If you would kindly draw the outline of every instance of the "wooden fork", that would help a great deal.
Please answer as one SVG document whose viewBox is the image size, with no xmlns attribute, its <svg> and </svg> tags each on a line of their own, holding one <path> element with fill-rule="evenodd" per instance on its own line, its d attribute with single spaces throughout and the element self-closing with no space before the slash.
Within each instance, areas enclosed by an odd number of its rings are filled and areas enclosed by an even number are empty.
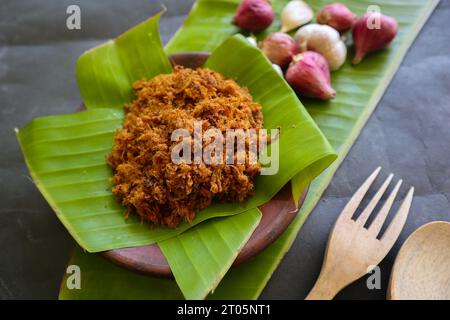
<svg viewBox="0 0 450 320">
<path fill-rule="evenodd" d="M 319 300 L 332 299 L 340 290 L 369 272 L 371 267 L 378 265 L 391 249 L 398 237 L 406 221 L 415 189 L 411 187 L 406 197 L 386 231 L 380 239 L 377 238 L 402 183 L 400 179 L 372 223 L 368 228 L 363 227 L 392 180 L 393 174 L 388 177 L 359 217 L 354 221 L 352 217 L 367 191 L 382 168 L 378 167 L 356 192 L 344 208 L 334 226 L 329 237 L 323 264 L 318 280 L 306 299 L 311 300 Z"/>
</svg>

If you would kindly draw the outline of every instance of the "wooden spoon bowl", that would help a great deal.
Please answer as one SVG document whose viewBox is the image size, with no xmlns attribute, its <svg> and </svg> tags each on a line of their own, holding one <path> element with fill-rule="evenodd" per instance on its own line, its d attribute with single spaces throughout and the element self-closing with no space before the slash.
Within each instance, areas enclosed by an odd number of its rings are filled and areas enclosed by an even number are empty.
<svg viewBox="0 0 450 320">
<path fill-rule="evenodd" d="M 250 259 L 266 248 L 278 238 L 286 229 L 295 217 L 305 198 L 307 193 L 307 188 L 303 193 L 297 207 L 293 200 L 290 183 L 288 183 L 275 197 L 265 204 L 259 207 L 262 214 L 262 219 L 249 240 L 240 252 L 234 263 L 236 265 L 241 263 Z M 133 271 L 154 276 L 165 277 L 172 277 L 171 271 L 166 259 L 157 244 L 150 245 L 118 249 L 106 251 L 101 253 L 107 259 L 118 265 Z M 203 52 L 193 52 L 191 53 L 180 53 L 169 56 L 173 65 L 181 65 L 185 67 L 196 68 L 202 66 L 209 56 L 209 53 Z"/>
<path fill-rule="evenodd" d="M 388 292 L 388 299 L 395 300 L 450 300 L 450 223 L 438 221 L 424 225 L 415 231 L 406 241 L 400 250 L 395 262 L 391 275 Z"/>
</svg>

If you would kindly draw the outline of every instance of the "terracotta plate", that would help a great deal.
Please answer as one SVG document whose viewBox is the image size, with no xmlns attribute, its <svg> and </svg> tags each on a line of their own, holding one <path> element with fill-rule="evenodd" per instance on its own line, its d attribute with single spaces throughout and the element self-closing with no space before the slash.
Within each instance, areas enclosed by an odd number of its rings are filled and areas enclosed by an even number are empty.
<svg viewBox="0 0 450 320">
<path fill-rule="evenodd" d="M 233 264 L 236 265 L 245 261 L 255 256 L 276 240 L 285 230 L 296 216 L 297 212 L 295 204 L 292 196 L 290 183 L 288 183 L 274 198 L 265 204 L 259 207 L 262 213 L 262 218 L 258 226 L 247 243 L 241 251 Z M 159 247 L 155 244 L 150 245 L 118 249 L 106 251 L 101 253 L 104 257 L 118 265 L 126 268 L 132 271 L 155 276 L 166 277 L 172 277 L 171 270 L 166 260 Z M 186 67 L 196 68 L 203 65 L 210 54 L 202 52 L 194 52 L 192 53 L 182 53 L 171 55 L 170 58 L 174 65 L 182 65 Z M 307 191 L 306 189 L 300 200 L 299 207 L 302 205 Z"/>
</svg>

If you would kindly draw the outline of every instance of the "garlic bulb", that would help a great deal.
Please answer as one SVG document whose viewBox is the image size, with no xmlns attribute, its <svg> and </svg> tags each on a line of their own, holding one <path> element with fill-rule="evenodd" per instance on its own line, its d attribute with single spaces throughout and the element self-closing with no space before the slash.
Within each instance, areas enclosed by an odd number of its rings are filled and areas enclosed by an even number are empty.
<svg viewBox="0 0 450 320">
<path fill-rule="evenodd" d="M 284 8 L 281 14 L 281 23 L 282 25 L 281 32 L 287 32 L 299 27 L 309 22 L 313 19 L 314 14 L 312 9 L 304 2 L 299 0 L 290 1 Z"/>
<path fill-rule="evenodd" d="M 317 52 L 323 55 L 326 59 L 332 72 L 340 68 L 345 62 L 347 54 L 347 48 L 342 40 L 338 31 L 327 25 L 311 24 L 298 29 L 294 37 L 297 44 L 302 51 L 309 50 Z"/>
</svg>

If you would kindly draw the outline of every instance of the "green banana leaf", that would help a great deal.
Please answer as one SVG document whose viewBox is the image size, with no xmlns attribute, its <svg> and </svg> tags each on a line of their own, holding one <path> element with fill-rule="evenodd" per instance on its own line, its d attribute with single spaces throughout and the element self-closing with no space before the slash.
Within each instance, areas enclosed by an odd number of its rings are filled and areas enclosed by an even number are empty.
<svg viewBox="0 0 450 320">
<path fill-rule="evenodd" d="M 206 62 L 205 66 L 221 73 L 227 77 L 235 79 L 240 85 L 248 88 L 255 101 L 261 103 L 264 120 L 264 127 L 268 129 L 280 128 L 279 145 L 279 169 L 277 175 L 261 175 L 256 178 L 255 184 L 256 188 L 254 194 L 247 203 L 247 207 L 253 207 L 262 204 L 270 199 L 288 182 L 295 176 L 301 173 L 304 178 L 303 183 L 308 184 L 326 168 L 335 158 L 335 154 L 308 113 L 284 79 L 273 69 L 272 65 L 260 50 L 249 44 L 245 38 L 239 35 L 228 38 L 217 48 Z"/>
<path fill-rule="evenodd" d="M 180 235 L 158 243 L 170 266 L 177 283 L 184 295 L 186 299 L 204 299 L 209 293 L 215 289 L 236 258 L 239 252 L 248 240 L 258 224 L 261 218 L 261 214 L 258 207 L 225 219 L 212 219 L 201 224 L 185 232 Z"/>
<path fill-rule="evenodd" d="M 132 215 L 128 220 L 124 219 L 124 209 L 113 196 L 109 180 L 113 174 L 105 160 L 106 154 L 111 150 L 114 131 L 121 126 L 123 119 L 122 110 L 98 109 L 67 115 L 42 117 L 34 120 L 17 133 L 18 139 L 34 182 L 66 228 L 80 246 L 90 252 L 96 252 L 119 247 L 142 245 L 164 240 L 177 235 L 207 219 L 227 215 L 232 212 L 233 205 L 228 205 L 229 211 L 204 210 L 191 224 L 183 223 L 175 229 L 163 228 L 151 228 Z M 236 206 L 237 211 L 243 211 Z"/>
<path fill-rule="evenodd" d="M 179 288 L 174 280 L 166 278 L 156 278 L 128 271 L 112 263 L 99 255 L 86 253 L 81 247 L 76 246 L 70 259 L 67 265 L 77 265 L 80 269 L 80 279 L 81 289 L 75 289 L 67 285 L 71 283 L 70 274 L 65 273 L 60 287 L 59 299 L 64 300 L 77 299 L 81 300 L 94 299 L 131 299 L 135 300 L 164 299 L 168 299 L 179 300 L 183 299 L 183 295 Z M 132 286 L 132 290 L 128 289 Z M 93 286 L 94 282 L 97 285 Z"/>
<path fill-rule="evenodd" d="M 76 114 L 41 118 L 34 121 L 18 133 L 18 138 L 33 178 L 40 190 L 79 245 L 90 252 L 147 244 L 171 238 L 206 219 L 240 213 L 269 201 L 283 186 L 299 172 L 305 171 L 312 179 L 325 169 L 336 157 L 330 145 L 283 78 L 279 76 L 265 56 L 240 36 L 229 38 L 213 52 L 207 63 L 208 67 L 236 80 L 240 84 L 247 87 L 255 100 L 261 103 L 265 120 L 265 128 L 282 128 L 278 140 L 281 155 L 277 158 L 278 173 L 271 175 L 262 175 L 257 178 L 254 195 L 245 204 L 215 203 L 199 213 L 193 224 L 184 223 L 176 229 L 158 228 L 149 229 L 134 216 L 126 222 L 123 218 L 123 209 L 117 202 L 111 192 L 110 178 L 111 172 L 105 163 L 105 157 L 112 145 L 114 131 L 120 126 L 123 105 L 132 99 L 131 88 L 133 81 L 145 77 L 150 78 L 159 73 L 171 71 L 169 61 L 162 48 L 157 29 L 159 14 L 120 36 L 115 40 L 90 50 L 81 56 L 77 64 L 77 78 L 82 96 L 88 111 Z M 163 247 L 169 262 L 174 264 L 174 272 L 186 297 L 193 298 L 203 297 L 216 286 L 228 269 L 244 242 L 236 242 L 238 236 L 245 240 L 249 238 L 256 224 L 248 220 L 242 220 L 246 234 L 239 233 L 231 219 L 220 221 L 220 226 L 229 231 L 221 234 L 223 242 L 236 244 L 228 252 L 219 250 L 214 263 L 207 264 L 197 256 L 187 255 L 184 263 L 205 270 L 200 287 L 190 286 L 178 271 L 178 261 L 182 256 L 181 247 L 202 247 L 203 241 L 202 234 L 210 235 L 216 224 L 212 223 L 199 226 L 199 231 L 188 233 L 195 236 L 180 236 Z M 220 247 L 221 241 L 214 244 Z M 112 116 L 115 122 L 110 124 Z"/>
<path fill-rule="evenodd" d="M 381 97 L 411 44 L 439 1 L 432 0 L 396 1 L 381 0 L 373 1 L 344 0 L 340 1 L 360 15 L 370 5 L 379 5 L 384 14 L 396 17 L 400 24 L 400 32 L 390 49 L 373 54 L 355 68 L 346 63 L 342 70 L 333 74 L 333 83 L 339 93 L 337 99 L 329 103 L 324 103 L 312 100 L 301 99 L 329 140 L 339 152 L 339 158 L 311 184 L 307 198 L 297 217 L 284 234 L 273 244 L 254 259 L 239 266 L 231 268 L 209 299 L 253 299 L 258 297 L 271 275 L 294 240 L 300 228 L 318 201 L 331 180 L 339 165 L 343 160 Z M 63 285 L 60 292 L 60 299 L 88 299 L 92 298 L 129 299 L 139 298 L 146 299 L 176 299 L 180 297 L 180 293 L 174 281 L 136 275 L 105 262 L 96 256 L 84 254 L 77 248 L 69 263 L 81 265 L 96 274 L 85 281 L 83 290 L 69 290 Z M 239 0 L 198 0 L 182 28 L 175 35 L 166 48 L 166 52 L 201 51 L 211 51 L 237 29 L 229 24 Z M 293 187 L 293 192 L 298 194 L 302 190 L 301 182 L 304 178 L 300 175 L 295 178 L 297 187 Z M 279 18 L 280 9 L 287 1 L 272 0 Z M 316 9 L 331 1 L 307 1 Z M 109 288 L 119 287 L 123 290 L 113 293 Z M 277 20 L 272 30 L 276 30 L 280 26 Z M 108 288 L 103 288 L 102 283 L 109 283 Z M 107 276 L 102 275 L 106 270 Z"/>
<path fill-rule="evenodd" d="M 260 213 L 257 208 L 225 219 L 212 219 L 201 224 L 197 227 L 193 228 L 177 237 L 164 241 L 159 244 L 164 253 L 169 260 L 175 260 L 170 263 L 172 270 L 177 278 L 177 282 L 170 279 L 149 277 L 128 271 L 111 263 L 98 255 L 86 253 L 77 245 L 68 264 L 80 266 L 81 273 L 81 289 L 69 289 L 70 275 L 66 273 L 61 284 L 59 299 L 116 299 L 127 290 L 128 286 L 133 285 L 133 290 L 120 298 L 133 299 L 183 299 L 183 297 L 190 299 L 200 299 L 213 289 L 235 259 L 235 255 L 246 242 L 249 236 L 260 221 Z M 218 278 L 206 264 L 221 262 L 217 267 L 223 271 Z M 171 256 L 170 252 L 166 254 L 166 249 L 178 245 L 182 254 Z M 187 255 L 197 255 L 204 265 L 191 265 L 192 258 Z M 218 252 L 226 252 L 228 259 L 226 264 L 222 264 L 222 256 Z M 106 291 L 104 286 L 90 287 L 93 282 L 108 284 Z M 198 244 L 199 238 L 194 234 L 201 232 L 201 238 L 208 240 Z M 180 288 L 187 288 L 190 295 L 183 294 Z M 209 224 L 213 224 L 214 228 L 204 227 Z M 181 240 L 180 237 L 192 237 L 192 239 L 185 239 Z M 230 228 L 235 229 L 231 232 L 226 230 Z M 198 250 L 200 245 L 204 250 Z M 227 236 L 233 234 L 232 239 Z M 227 223 L 232 220 L 232 224 Z"/>
<path fill-rule="evenodd" d="M 303 182 L 308 183 L 328 166 L 334 158 L 330 148 L 325 148 L 323 153 L 317 153 L 317 146 L 324 146 L 328 144 L 310 117 L 286 82 L 276 73 L 271 64 L 260 51 L 252 46 L 241 36 L 234 36 L 227 39 L 217 48 L 206 62 L 205 66 L 221 73 L 227 77 L 233 78 L 241 85 L 247 87 L 255 100 L 263 106 L 264 124 L 265 128 L 280 128 L 279 145 L 280 154 L 279 170 L 276 175 L 259 175 L 255 182 L 256 188 L 254 194 L 246 204 L 248 208 L 257 206 L 270 199 L 291 179 L 299 172 L 312 179 Z M 181 235 L 183 246 L 176 245 L 177 241 L 170 239 L 164 242 L 172 245 L 159 243 L 186 298 L 193 299 L 202 298 L 217 285 L 233 261 L 226 258 L 238 255 L 238 249 L 228 254 L 220 249 L 220 255 L 213 260 L 205 259 L 198 255 L 185 256 L 181 248 L 190 246 L 200 248 L 208 246 L 207 237 L 197 233 L 196 229 L 204 227 L 200 224 L 189 236 Z M 223 232 L 223 241 L 231 241 L 235 237 L 235 232 Z M 196 266 L 201 272 L 191 274 L 184 271 L 190 265 Z M 210 236 L 212 242 L 217 241 L 216 245 L 220 245 L 219 238 L 215 240 L 212 236 L 216 230 L 208 228 L 209 232 L 204 233 Z M 247 225 L 248 238 L 251 234 L 251 225 Z M 230 223 L 230 231 L 234 230 L 234 225 Z M 226 222 L 220 222 L 224 227 Z M 181 257 L 185 259 L 180 262 Z"/>
<path fill-rule="evenodd" d="M 133 81 L 125 82 L 120 79 L 140 77 L 152 77 L 154 73 L 163 70 L 167 71 L 166 64 L 168 60 L 163 51 L 157 30 L 158 15 L 128 31 L 114 41 L 90 50 L 81 56 L 77 65 L 77 71 L 80 89 L 89 111 L 70 115 L 45 117 L 35 120 L 18 133 L 18 138 L 34 181 L 65 226 L 81 246 L 89 252 L 96 252 L 118 248 L 148 244 L 170 238 L 207 219 L 240 213 L 269 201 L 294 175 L 303 170 L 308 172 L 311 177 L 319 175 L 335 158 L 334 151 L 284 80 L 275 72 L 270 63 L 260 51 L 250 45 L 241 37 L 232 37 L 216 50 L 208 61 L 208 65 L 212 70 L 225 71 L 221 56 L 228 55 L 227 62 L 237 66 L 246 66 L 223 72 L 230 77 L 234 77 L 242 86 L 247 86 L 257 102 L 262 104 L 266 128 L 284 128 L 279 137 L 280 153 L 279 170 L 277 174 L 257 177 L 254 195 L 245 203 L 215 203 L 200 212 L 192 224 L 184 223 L 175 229 L 161 228 L 151 229 L 134 217 L 125 222 L 122 214 L 124 210 L 117 202 L 111 191 L 111 186 L 108 181 L 112 174 L 105 164 L 105 156 L 111 150 L 114 132 L 120 125 L 125 95 L 114 95 L 117 91 L 126 92 Z M 121 61 L 126 59 L 128 51 L 149 54 L 155 59 L 151 67 L 141 69 L 139 64 L 126 64 Z M 108 59 L 115 46 L 120 53 L 121 60 Z M 276 93 L 266 94 L 266 87 L 277 89 Z M 117 106 L 117 110 L 103 108 L 110 105 Z M 133 53 L 128 58 L 137 59 Z M 158 69 L 155 64 L 163 64 Z"/>
<path fill-rule="evenodd" d="M 78 60 L 76 70 L 77 81 L 84 104 L 88 110 L 96 108 L 114 108 L 122 110 L 125 104 L 133 99 L 132 85 L 134 81 L 146 78 L 150 79 L 156 75 L 172 72 L 172 68 L 169 60 L 163 49 L 159 34 L 158 23 L 161 13 L 160 13 L 127 31 L 114 40 L 109 41 L 82 54 Z"/>
<path fill-rule="evenodd" d="M 166 45 L 165 49 L 167 53 L 171 54 L 179 52 L 200 51 L 207 51 L 211 52 L 228 37 L 239 32 L 245 35 L 251 35 L 245 31 L 238 28 L 232 22 L 237 7 L 241 0 L 197 0 L 188 16 L 180 29 L 175 34 Z M 272 0 L 271 4 L 277 14 L 276 18 L 272 25 L 265 31 L 256 35 L 258 39 L 262 39 L 270 32 L 281 30 L 281 25 L 279 17 L 282 9 L 288 1 L 284 0 Z"/>
</svg>

